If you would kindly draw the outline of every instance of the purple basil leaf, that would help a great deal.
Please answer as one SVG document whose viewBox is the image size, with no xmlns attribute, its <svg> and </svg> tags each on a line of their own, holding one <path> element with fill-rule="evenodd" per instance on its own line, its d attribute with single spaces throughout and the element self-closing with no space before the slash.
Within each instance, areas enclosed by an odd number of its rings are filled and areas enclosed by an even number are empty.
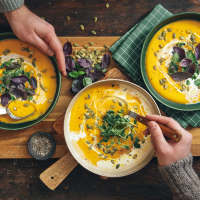
<svg viewBox="0 0 200 200">
<path fill-rule="evenodd" d="M 93 82 L 98 80 L 101 79 L 104 75 L 104 73 L 102 71 L 94 70 L 94 72 L 89 74 L 89 76 L 92 80 Z"/>
<path fill-rule="evenodd" d="M 31 77 L 30 82 L 31 85 L 33 89 L 36 89 L 37 87 L 37 81 L 35 77 Z"/>
<path fill-rule="evenodd" d="M 107 68 L 109 66 L 110 62 L 110 56 L 107 52 L 106 55 L 105 53 L 102 59 L 102 68 Z"/>
<path fill-rule="evenodd" d="M 78 59 L 78 62 L 81 67 L 85 68 L 89 68 L 91 65 L 92 64 L 90 60 L 82 58 Z"/>
<path fill-rule="evenodd" d="M 29 80 L 28 79 L 27 77 L 22 75 L 23 76 L 19 76 L 11 78 L 11 82 L 15 84 L 19 84 L 24 83 Z"/>
<path fill-rule="evenodd" d="M 187 71 L 193 75 L 194 74 L 196 69 L 196 65 L 195 64 L 191 64 L 188 69 Z"/>
<path fill-rule="evenodd" d="M 180 65 L 182 67 L 188 67 L 192 64 L 192 60 L 187 58 L 185 58 L 181 60 Z"/>
<path fill-rule="evenodd" d="M 2 106 L 6 106 L 11 98 L 10 94 L 6 93 L 2 95 L 1 96 L 1 102 Z"/>
<path fill-rule="evenodd" d="M 22 83 L 21 83 L 17 85 L 17 89 L 23 92 L 25 91 L 25 85 Z"/>
<path fill-rule="evenodd" d="M 200 58 L 200 44 L 198 44 L 195 48 L 195 56 L 198 61 Z"/>
<path fill-rule="evenodd" d="M 8 91 L 17 98 L 18 98 L 22 97 L 22 93 L 21 90 L 20 90 L 16 88 L 12 88 Z"/>
<path fill-rule="evenodd" d="M 63 51 L 66 57 L 67 56 L 68 56 L 72 54 L 72 44 L 70 42 L 66 42 L 63 47 Z"/>
<path fill-rule="evenodd" d="M 27 92 L 21 92 L 21 96 L 23 100 L 27 100 L 28 96 Z"/>
<path fill-rule="evenodd" d="M 192 74 L 187 72 L 177 72 L 173 74 L 172 73 L 171 77 L 174 81 L 179 82 L 187 79 L 192 77 Z"/>
<path fill-rule="evenodd" d="M 67 72 L 71 72 L 74 68 L 75 70 L 75 63 L 72 57 L 71 56 L 67 56 L 66 58 L 65 56 L 65 60 L 66 70 Z"/>
<path fill-rule="evenodd" d="M 184 57 L 185 59 L 185 52 L 183 48 L 177 47 L 173 47 L 173 52 L 175 53 L 176 52 L 179 56 L 179 57 L 181 61 Z"/>
<path fill-rule="evenodd" d="M 82 79 L 76 79 L 72 81 L 72 89 L 71 87 L 72 93 L 74 93 L 75 94 L 79 92 L 83 87 L 83 83 Z"/>
</svg>

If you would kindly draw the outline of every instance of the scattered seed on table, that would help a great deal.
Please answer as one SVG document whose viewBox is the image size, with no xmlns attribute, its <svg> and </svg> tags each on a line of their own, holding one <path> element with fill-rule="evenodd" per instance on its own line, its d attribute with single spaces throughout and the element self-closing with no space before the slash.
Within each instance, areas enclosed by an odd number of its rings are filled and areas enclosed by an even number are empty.
<svg viewBox="0 0 200 200">
<path fill-rule="evenodd" d="M 108 2 L 106 4 L 106 8 L 109 8 L 110 6 Z"/>
<path fill-rule="evenodd" d="M 94 29 L 93 31 L 92 29 L 91 34 L 96 35 L 96 31 Z"/>
<path fill-rule="evenodd" d="M 85 29 L 84 25 L 82 23 L 80 26 L 81 31 L 84 31 Z"/>
<path fill-rule="evenodd" d="M 71 19 L 70 16 L 67 16 L 66 18 L 69 23 Z"/>
<path fill-rule="evenodd" d="M 98 19 L 95 15 L 94 20 L 95 24 L 98 20 Z"/>
</svg>

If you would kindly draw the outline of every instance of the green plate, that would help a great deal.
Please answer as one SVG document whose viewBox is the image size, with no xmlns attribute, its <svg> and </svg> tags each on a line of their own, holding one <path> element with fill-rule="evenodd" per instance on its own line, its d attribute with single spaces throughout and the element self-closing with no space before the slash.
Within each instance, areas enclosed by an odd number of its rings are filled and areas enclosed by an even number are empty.
<svg viewBox="0 0 200 200">
<path fill-rule="evenodd" d="M 17 130 L 26 128 L 34 125 L 38 123 L 48 116 L 48 114 L 52 111 L 56 104 L 58 100 L 60 92 L 61 86 L 61 75 L 58 69 L 56 61 L 54 57 L 49 57 L 52 63 L 53 64 L 57 79 L 57 86 L 53 102 L 52 103 L 49 107 L 47 111 L 42 115 L 38 118 L 34 120 L 26 122 L 21 123 L 13 124 L 4 123 L 0 122 L 0 129 L 11 130 Z M 1 33 L 0 36 L 0 40 L 11 39 L 17 39 L 17 37 L 12 33 Z"/>
<path fill-rule="evenodd" d="M 148 78 L 146 71 L 146 67 L 145 62 L 146 52 L 149 44 L 156 32 L 164 26 L 172 22 L 185 19 L 189 19 L 196 20 L 200 21 L 200 15 L 199 13 L 191 12 L 183 12 L 185 13 L 180 13 L 172 16 L 168 18 L 163 21 L 152 30 L 147 36 L 144 42 L 142 50 L 140 63 L 141 67 L 141 71 L 143 79 L 147 87 L 152 95 L 159 101 L 163 104 L 171 108 L 184 111 L 189 111 L 200 110 L 200 103 L 192 104 L 181 104 L 170 101 L 161 96 L 152 86 Z"/>
</svg>

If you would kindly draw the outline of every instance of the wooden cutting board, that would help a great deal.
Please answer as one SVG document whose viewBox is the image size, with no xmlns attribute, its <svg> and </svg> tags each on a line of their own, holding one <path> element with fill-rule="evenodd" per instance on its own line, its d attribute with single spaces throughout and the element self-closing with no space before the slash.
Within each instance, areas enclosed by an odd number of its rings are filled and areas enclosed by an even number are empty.
<svg viewBox="0 0 200 200">
<path fill-rule="evenodd" d="M 62 87 L 60 96 L 57 105 L 47 118 L 38 124 L 32 127 L 28 128 L 24 130 L 14 131 L 10 131 L 0 130 L 0 159 L 13 158 L 31 158 L 27 151 L 27 141 L 32 134 L 37 131 L 46 131 L 52 133 L 56 140 L 57 145 L 56 150 L 54 157 L 58 158 L 64 156 L 68 151 L 66 147 L 65 142 L 63 138 L 63 115 L 69 103 L 73 96 L 70 91 L 71 85 L 71 81 L 63 76 L 62 81 Z M 80 45 L 84 45 L 89 43 L 87 42 L 94 42 L 94 48 L 101 48 L 105 45 L 110 46 L 120 37 L 60 37 L 62 44 L 68 40 L 73 43 L 77 43 Z M 193 139 L 192 152 L 194 156 L 200 156 L 200 128 L 194 128 L 190 130 L 193 135 Z M 111 71 L 107 71 L 106 78 L 115 78 L 128 79 L 120 71 L 111 69 Z M 111 67 L 115 67 L 116 65 L 112 60 Z M 56 121 L 56 124 L 53 123 Z M 75 47 L 78 49 L 79 47 Z M 55 128 L 57 131 L 56 133 Z"/>
</svg>

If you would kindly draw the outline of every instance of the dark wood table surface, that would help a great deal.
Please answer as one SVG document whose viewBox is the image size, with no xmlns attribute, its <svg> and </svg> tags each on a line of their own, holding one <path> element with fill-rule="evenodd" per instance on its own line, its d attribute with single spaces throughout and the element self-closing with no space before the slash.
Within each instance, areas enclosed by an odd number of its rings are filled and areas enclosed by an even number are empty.
<svg viewBox="0 0 200 200">
<path fill-rule="evenodd" d="M 126 177 L 113 179 L 103 180 L 79 166 L 73 171 L 70 175 L 55 191 L 51 191 L 44 186 L 40 181 L 38 177 L 40 173 L 53 163 L 55 159 L 47 161 L 36 161 L 32 159 L 16 160 L 0 160 L 0 200 L 83 200 L 132 200 L 130 199 L 142 200 L 171 199 L 172 197 L 169 189 L 166 184 L 162 181 L 161 177 L 157 168 L 157 162 L 155 158 L 143 169 L 139 172 Z M 56 31 L 59 36 L 86 36 L 91 35 L 89 30 L 96 30 L 98 36 L 115 36 L 122 35 L 150 11 L 156 4 L 160 3 L 173 13 L 188 11 L 200 11 L 200 0 L 112 0 L 108 0 L 110 6 L 107 10 L 105 7 L 106 1 L 102 0 L 49 0 L 31 0 L 27 0 L 26 5 L 34 12 L 44 18 L 54 26 Z M 9 26 L 2 14 L 0 17 L 0 32 L 10 31 Z M 200 158 L 194 158 L 194 168 L 200 176 Z M 80 31 L 80 24 L 84 24 L 86 29 L 85 33 Z M 94 24 L 93 19 L 94 16 L 98 17 L 98 23 Z M 66 22 L 66 16 L 71 16 L 71 22 Z"/>
</svg>

